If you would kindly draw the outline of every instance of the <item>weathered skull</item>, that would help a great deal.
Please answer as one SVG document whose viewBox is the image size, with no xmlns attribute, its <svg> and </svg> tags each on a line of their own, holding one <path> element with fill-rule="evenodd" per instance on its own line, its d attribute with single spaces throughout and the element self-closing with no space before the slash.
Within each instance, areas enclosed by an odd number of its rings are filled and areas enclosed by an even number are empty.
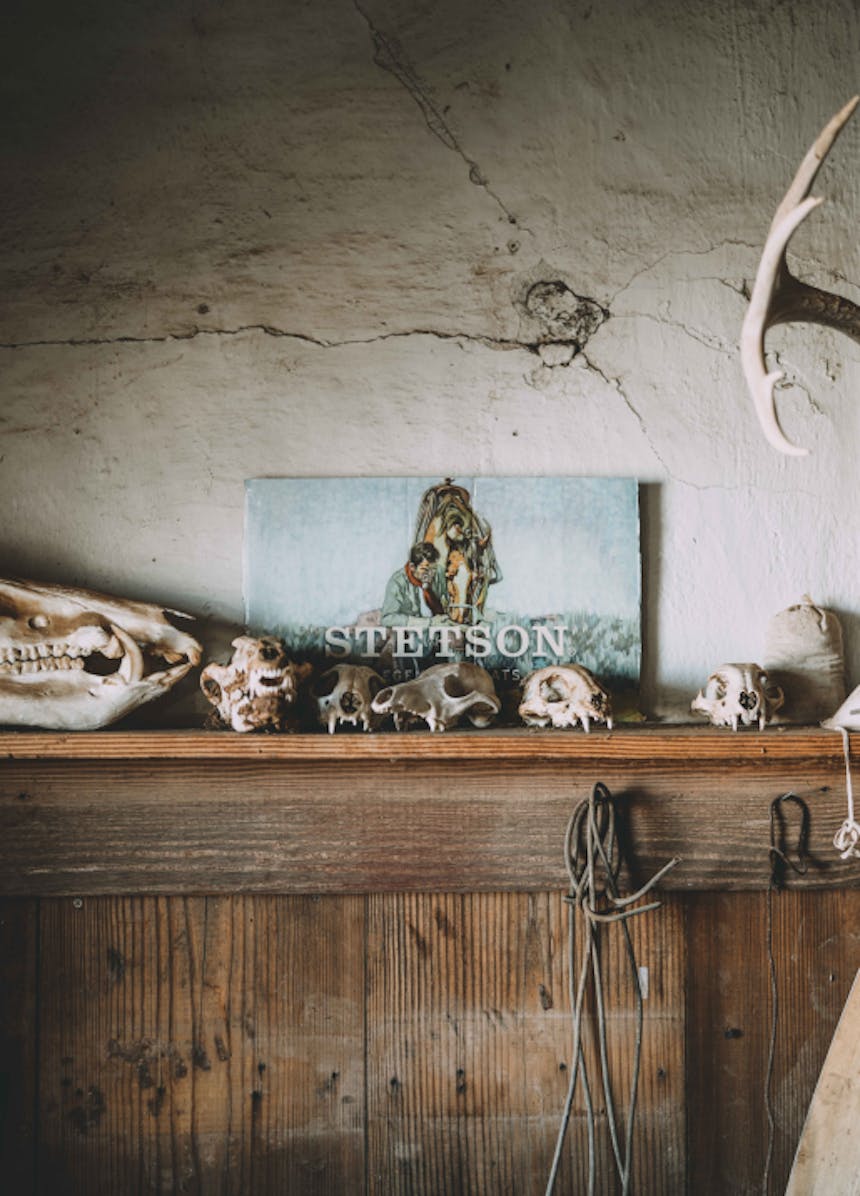
<svg viewBox="0 0 860 1196">
<path fill-rule="evenodd" d="M 310 674 L 312 666 L 306 663 L 297 665 L 288 658 L 286 647 L 282 640 L 268 636 L 257 639 L 246 635 L 233 640 L 234 653 L 228 665 L 208 664 L 202 673 L 200 683 L 204 694 L 215 707 L 219 720 L 238 732 L 291 729 L 295 722 L 295 704 L 300 683 Z"/>
<path fill-rule="evenodd" d="M 319 721 L 333 734 L 339 724 L 361 725 L 366 732 L 372 730 L 378 719 L 371 709 L 372 700 L 386 682 L 370 667 L 346 663 L 342 663 L 331 668 L 311 685 L 311 695 L 317 703 Z"/>
<path fill-rule="evenodd" d="M 585 731 L 589 732 L 591 719 L 605 723 L 610 730 L 613 726 L 610 696 L 587 670 L 578 664 L 547 666 L 530 674 L 524 680 L 523 695 L 518 712 L 527 725 L 543 727 L 550 726 L 558 728 L 574 727 L 580 722 Z"/>
<path fill-rule="evenodd" d="M 757 663 L 731 663 L 719 666 L 710 676 L 704 687 L 692 701 L 690 710 L 707 716 L 714 726 L 731 726 L 736 732 L 739 725 L 750 726 L 757 723 L 760 731 L 784 703 L 783 691 L 778 686 L 769 686 L 766 672 Z"/>
<path fill-rule="evenodd" d="M 94 592 L 15 579 L 0 580 L 0 724 L 68 730 L 92 730 L 109 724 L 166 692 L 200 662 L 201 644 L 169 623 L 167 616 L 189 617 L 157 606 L 120 599 Z"/>
<path fill-rule="evenodd" d="M 398 730 L 417 720 L 425 720 L 431 732 L 444 731 L 452 727 L 465 715 L 475 727 L 487 727 L 499 711 L 502 704 L 496 695 L 492 677 L 484 668 L 469 662 L 450 662 L 432 666 L 414 679 L 381 690 L 372 701 L 372 710 L 379 714 L 391 714 Z"/>
</svg>

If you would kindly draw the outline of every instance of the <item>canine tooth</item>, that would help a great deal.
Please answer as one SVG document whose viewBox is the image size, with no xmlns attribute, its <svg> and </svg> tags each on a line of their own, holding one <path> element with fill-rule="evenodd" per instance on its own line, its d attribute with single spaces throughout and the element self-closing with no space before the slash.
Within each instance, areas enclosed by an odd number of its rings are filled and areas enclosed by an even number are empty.
<svg viewBox="0 0 860 1196">
<path fill-rule="evenodd" d="M 127 684 L 133 684 L 141 680 L 143 676 L 144 669 L 142 652 L 134 639 L 127 632 L 112 624 L 110 628 L 123 647 L 124 652 L 118 672 L 114 675 Z"/>
</svg>

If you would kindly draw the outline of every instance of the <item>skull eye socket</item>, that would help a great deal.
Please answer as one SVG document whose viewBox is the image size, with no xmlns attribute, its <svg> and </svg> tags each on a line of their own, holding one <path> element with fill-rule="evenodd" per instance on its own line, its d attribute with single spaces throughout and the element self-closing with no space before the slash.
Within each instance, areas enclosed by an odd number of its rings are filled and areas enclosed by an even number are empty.
<svg viewBox="0 0 860 1196">
<path fill-rule="evenodd" d="M 552 681 L 544 681 L 540 687 L 540 696 L 543 701 L 549 704 L 561 702 L 565 700 L 563 695 L 556 687 Z"/>
<path fill-rule="evenodd" d="M 447 696 L 454 698 L 463 697 L 472 692 L 471 688 L 464 685 L 460 678 L 455 675 L 449 675 L 444 678 L 443 683 L 443 688 Z"/>
<path fill-rule="evenodd" d="M 312 694 L 315 698 L 320 699 L 328 696 L 333 692 L 337 685 L 338 681 L 338 675 L 336 670 L 330 670 L 320 677 L 312 686 Z"/>
<path fill-rule="evenodd" d="M 276 659 L 280 653 L 278 647 L 271 645 L 263 645 L 260 649 L 260 657 L 265 660 L 270 661 Z"/>
<path fill-rule="evenodd" d="M 38 614 L 31 617 L 28 621 L 29 626 L 34 629 L 43 629 L 47 627 L 50 621 L 47 615 L 43 614 Z"/>
</svg>

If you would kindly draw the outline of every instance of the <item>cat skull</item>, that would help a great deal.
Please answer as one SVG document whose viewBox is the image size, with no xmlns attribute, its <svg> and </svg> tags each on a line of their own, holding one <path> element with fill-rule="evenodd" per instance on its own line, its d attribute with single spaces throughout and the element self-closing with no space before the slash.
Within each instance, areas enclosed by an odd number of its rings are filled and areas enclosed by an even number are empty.
<svg viewBox="0 0 860 1196">
<path fill-rule="evenodd" d="M 707 716 L 714 726 L 731 726 L 735 732 L 739 726 L 750 726 L 757 723 L 761 731 L 784 703 L 783 691 L 777 686 L 769 686 L 766 672 L 757 663 L 732 663 L 719 666 L 712 674 L 691 704 L 691 711 Z"/>
<path fill-rule="evenodd" d="M 334 666 L 312 683 L 311 694 L 317 704 L 319 722 L 332 734 L 340 724 L 361 725 L 365 731 L 371 731 L 378 720 L 371 707 L 372 700 L 386 683 L 371 667 L 344 663 Z"/>
<path fill-rule="evenodd" d="M 447 662 L 432 666 L 413 679 L 381 690 L 372 701 L 372 710 L 378 714 L 391 714 L 398 730 L 417 720 L 425 721 L 431 732 L 448 730 L 466 716 L 475 727 L 487 727 L 502 707 L 490 674 L 480 666 L 469 662 Z"/>
<path fill-rule="evenodd" d="M 587 733 L 592 720 L 605 723 L 608 729 L 613 727 L 611 699 L 608 693 L 584 667 L 574 664 L 544 667 L 528 675 L 524 683 L 522 700 L 518 709 L 521 718 L 530 726 L 563 728 L 575 727 L 579 722 Z"/>
</svg>

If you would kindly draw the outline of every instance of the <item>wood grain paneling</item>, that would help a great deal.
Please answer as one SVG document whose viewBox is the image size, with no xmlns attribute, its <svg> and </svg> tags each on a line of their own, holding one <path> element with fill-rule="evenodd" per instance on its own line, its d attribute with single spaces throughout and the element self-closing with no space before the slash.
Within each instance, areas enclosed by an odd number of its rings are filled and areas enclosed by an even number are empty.
<svg viewBox="0 0 860 1196">
<path fill-rule="evenodd" d="M 42 934 L 39 1192 L 126 1194 L 149 1192 L 233 1193 L 298 1191 L 329 1196 L 347 1191 L 363 1170 L 363 912 L 356 900 L 308 898 L 258 899 L 121 898 L 44 902 Z"/>
<path fill-rule="evenodd" d="M 571 1024 L 566 961 L 567 911 L 559 894 L 446 895 L 386 895 L 370 899 L 368 950 L 368 1169 L 370 1193 L 542 1193 L 546 1184 L 566 1094 L 571 1058 Z M 633 924 L 635 950 L 649 977 L 634 1164 L 638 1191 L 671 1194 L 684 1183 L 684 979 L 680 906 L 675 902 Z M 615 926 L 607 931 L 605 959 L 612 1086 L 622 1119 L 626 1118 L 635 1031 L 632 982 L 623 982 L 621 934 Z M 584 1100 L 579 1090 L 557 1187 L 559 1193 L 586 1190 L 587 1154 Z M 614 1191 L 605 1103 L 597 1067 L 592 1002 L 585 1029 L 597 1122 L 599 1191 Z"/>
<path fill-rule="evenodd" d="M 763 1191 L 769 1136 L 765 1099 L 769 1047 L 774 1007 L 767 950 L 768 902 L 767 894 L 699 895 L 688 898 L 688 1080 L 690 1192 L 698 1195 Z M 860 959 L 860 894 L 837 891 L 828 893 L 784 892 L 771 895 L 772 940 L 776 982 L 776 1040 L 770 1092 L 774 1123 L 774 1139 L 768 1191 L 783 1192 L 814 1085 Z"/>
<path fill-rule="evenodd" d="M 38 931 L 38 900 L 0 900 L 0 1161 L 0 1187 L 22 1196 L 33 1196 L 36 1141 L 37 1025 L 39 936 Z"/>
</svg>

